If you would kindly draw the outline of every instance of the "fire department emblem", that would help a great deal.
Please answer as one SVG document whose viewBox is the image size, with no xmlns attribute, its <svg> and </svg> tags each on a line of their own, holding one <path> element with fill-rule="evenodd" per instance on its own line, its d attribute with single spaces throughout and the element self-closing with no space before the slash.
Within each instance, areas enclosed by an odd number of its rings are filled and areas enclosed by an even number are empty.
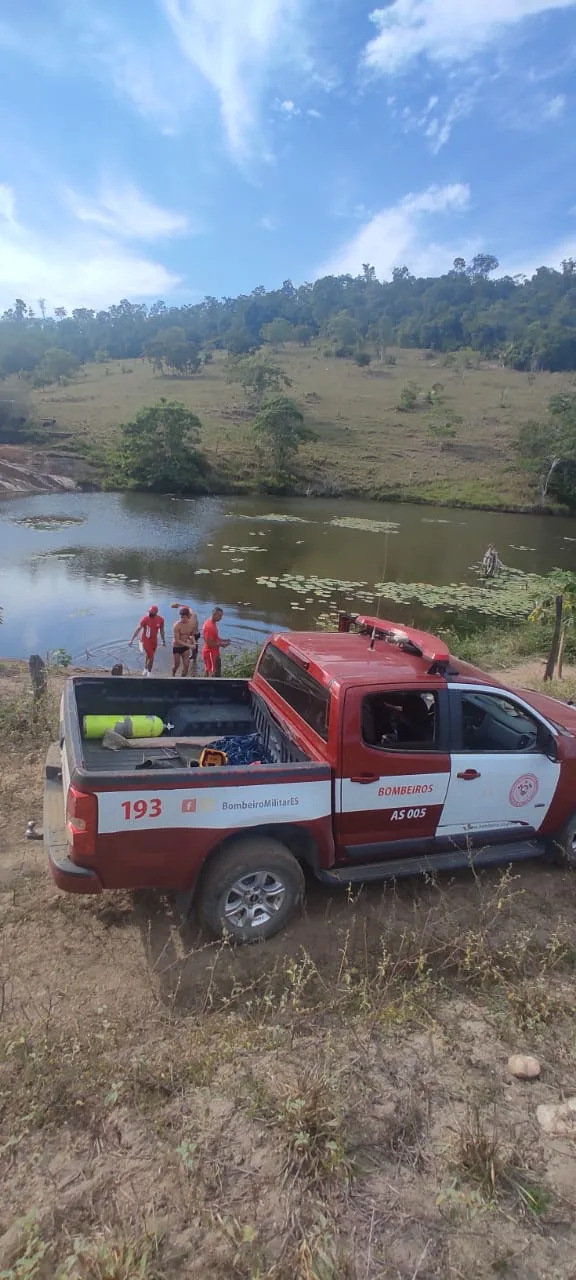
<svg viewBox="0 0 576 1280">
<path fill-rule="evenodd" d="M 510 791 L 509 798 L 511 805 L 518 808 L 528 804 L 536 797 L 539 787 L 539 782 L 537 777 L 531 773 L 520 776 L 513 784 Z"/>
</svg>

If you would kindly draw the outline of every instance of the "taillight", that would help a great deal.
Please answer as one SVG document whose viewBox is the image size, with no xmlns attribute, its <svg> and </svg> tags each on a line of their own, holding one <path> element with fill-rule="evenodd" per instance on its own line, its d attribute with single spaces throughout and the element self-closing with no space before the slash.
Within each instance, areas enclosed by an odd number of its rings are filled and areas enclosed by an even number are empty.
<svg viewBox="0 0 576 1280">
<path fill-rule="evenodd" d="M 97 800 L 95 795 L 80 791 L 71 785 L 68 790 L 66 820 L 68 842 L 71 846 L 71 858 L 90 856 L 95 853 L 95 840 L 97 828 Z"/>
</svg>

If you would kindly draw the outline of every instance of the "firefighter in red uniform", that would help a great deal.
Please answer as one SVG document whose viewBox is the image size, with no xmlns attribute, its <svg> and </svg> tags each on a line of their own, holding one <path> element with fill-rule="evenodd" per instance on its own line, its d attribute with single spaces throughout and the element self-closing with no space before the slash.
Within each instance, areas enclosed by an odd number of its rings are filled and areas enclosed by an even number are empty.
<svg viewBox="0 0 576 1280">
<path fill-rule="evenodd" d="M 152 605 L 147 613 L 141 620 L 134 632 L 129 644 L 132 646 L 137 636 L 141 635 L 140 643 L 145 657 L 144 675 L 148 676 L 151 674 L 158 645 L 158 635 L 160 634 L 164 648 L 166 646 L 165 633 L 165 619 L 159 614 L 158 606 Z"/>
<path fill-rule="evenodd" d="M 203 644 L 202 656 L 207 677 L 221 677 L 221 661 L 220 650 L 230 644 L 230 640 L 220 638 L 218 624 L 223 616 L 223 610 L 219 607 L 215 607 L 212 612 L 211 618 L 206 620 L 202 628 Z"/>
</svg>

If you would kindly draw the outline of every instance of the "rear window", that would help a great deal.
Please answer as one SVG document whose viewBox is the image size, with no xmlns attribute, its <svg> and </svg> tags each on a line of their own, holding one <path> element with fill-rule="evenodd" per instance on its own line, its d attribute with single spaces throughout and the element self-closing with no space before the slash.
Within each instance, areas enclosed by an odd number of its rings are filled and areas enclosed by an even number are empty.
<svg viewBox="0 0 576 1280">
<path fill-rule="evenodd" d="M 258 668 L 258 673 L 295 712 L 304 721 L 321 737 L 326 741 L 328 737 L 330 697 L 328 691 L 320 685 L 303 669 L 284 653 L 273 645 L 269 645 L 263 655 Z"/>
</svg>

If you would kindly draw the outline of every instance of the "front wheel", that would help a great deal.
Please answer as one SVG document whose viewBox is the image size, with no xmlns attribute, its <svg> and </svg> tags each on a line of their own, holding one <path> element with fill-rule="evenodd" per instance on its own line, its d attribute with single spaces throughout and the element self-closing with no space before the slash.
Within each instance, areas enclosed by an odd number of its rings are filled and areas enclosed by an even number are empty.
<svg viewBox="0 0 576 1280">
<path fill-rule="evenodd" d="M 238 943 L 250 943 L 268 939 L 283 929 L 299 908 L 304 894 L 305 883 L 303 871 L 295 857 L 278 841 L 272 838 L 261 837 L 241 839 L 231 848 L 216 856 L 204 873 L 198 893 L 197 906 L 201 921 L 210 932 L 216 936 L 227 935 Z"/>
<path fill-rule="evenodd" d="M 555 861 L 560 865 L 569 870 L 576 871 L 576 813 L 569 820 L 560 834 L 552 839 L 551 844 L 551 850 Z"/>
</svg>

